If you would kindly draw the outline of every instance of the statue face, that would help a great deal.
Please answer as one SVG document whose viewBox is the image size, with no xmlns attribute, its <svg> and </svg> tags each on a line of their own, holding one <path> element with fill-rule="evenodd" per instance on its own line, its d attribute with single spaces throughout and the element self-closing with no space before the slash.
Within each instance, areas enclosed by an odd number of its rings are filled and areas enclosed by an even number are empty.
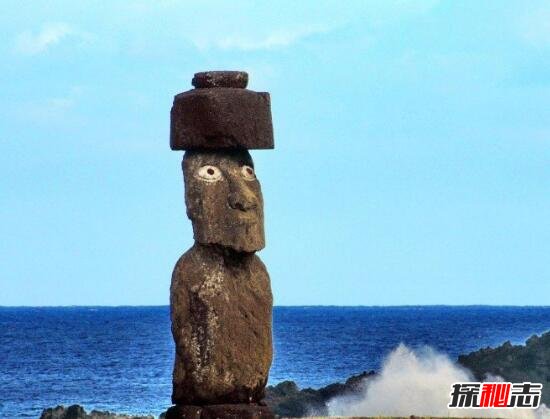
<svg viewBox="0 0 550 419">
<path fill-rule="evenodd" d="M 262 249 L 265 245 L 263 222 L 263 201 L 260 185 L 255 176 L 253 164 L 250 154 L 245 150 L 233 150 L 229 151 L 189 151 L 185 153 L 182 165 L 184 174 L 185 190 L 185 198 L 188 216 L 192 221 L 195 241 L 202 244 L 216 244 L 228 247 L 240 252 L 252 252 Z"/>
</svg>

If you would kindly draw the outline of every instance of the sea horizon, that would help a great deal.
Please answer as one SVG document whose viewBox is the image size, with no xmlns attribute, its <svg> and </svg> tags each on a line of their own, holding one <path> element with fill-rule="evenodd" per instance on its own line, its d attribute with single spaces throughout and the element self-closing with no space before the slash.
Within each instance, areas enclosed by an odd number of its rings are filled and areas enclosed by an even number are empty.
<svg viewBox="0 0 550 419">
<path fill-rule="evenodd" d="M 440 308 L 444 307 L 471 308 L 481 308 L 485 307 L 490 308 L 496 307 L 503 308 L 550 308 L 550 305 L 524 305 L 506 304 L 502 305 L 496 304 L 411 304 L 389 305 L 349 305 L 317 304 L 311 305 L 307 304 L 303 305 L 279 305 L 275 304 L 273 308 L 329 308 L 333 307 L 344 308 L 404 308 L 427 307 Z M 0 305 L 0 309 L 5 308 L 133 308 L 154 308 L 169 307 L 169 304 L 143 304 L 131 305 L 127 304 L 115 305 L 97 305 L 93 304 L 91 305 Z"/>
</svg>

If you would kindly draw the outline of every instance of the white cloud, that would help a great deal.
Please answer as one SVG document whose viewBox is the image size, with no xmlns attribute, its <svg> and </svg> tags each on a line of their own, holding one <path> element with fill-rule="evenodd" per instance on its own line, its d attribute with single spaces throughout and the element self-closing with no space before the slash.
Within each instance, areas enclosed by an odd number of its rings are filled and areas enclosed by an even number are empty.
<svg viewBox="0 0 550 419">
<path fill-rule="evenodd" d="M 36 33 L 30 31 L 26 31 L 18 35 L 15 42 L 15 50 L 20 53 L 26 55 L 35 55 L 43 52 L 75 32 L 69 25 L 62 23 L 44 25 L 40 31 Z"/>
<path fill-rule="evenodd" d="M 249 36 L 235 35 L 229 36 L 213 41 L 214 42 L 204 39 L 194 39 L 195 46 L 200 49 L 207 49 L 213 47 L 226 50 L 234 49 L 244 51 L 267 50 L 286 47 L 308 37 L 313 35 L 325 33 L 329 31 L 327 27 L 316 25 L 310 25 L 297 28 L 288 28 L 275 30 L 264 36 Z"/>
<path fill-rule="evenodd" d="M 62 124 L 66 122 L 74 116 L 73 109 L 77 106 L 78 100 L 82 93 L 83 88 L 79 86 L 74 86 L 67 94 L 62 96 L 26 101 L 18 104 L 15 108 L 15 114 L 19 119 L 40 124 Z"/>
</svg>

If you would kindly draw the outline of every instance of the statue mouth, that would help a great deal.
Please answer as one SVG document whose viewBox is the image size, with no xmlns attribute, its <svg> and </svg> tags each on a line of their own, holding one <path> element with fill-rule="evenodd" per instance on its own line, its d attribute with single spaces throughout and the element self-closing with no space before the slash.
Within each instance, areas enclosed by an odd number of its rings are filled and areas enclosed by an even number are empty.
<svg viewBox="0 0 550 419">
<path fill-rule="evenodd" d="M 248 219 L 252 219 L 257 220 L 261 218 L 261 213 L 262 213 L 261 209 L 256 206 L 248 208 L 244 208 L 228 206 L 228 213 L 232 217 L 245 220 Z"/>
<path fill-rule="evenodd" d="M 245 204 L 237 203 L 231 204 L 233 203 L 228 202 L 227 207 L 229 211 L 236 211 L 244 214 L 249 213 L 256 213 L 258 210 L 258 206 L 256 203 L 252 204 Z"/>
<path fill-rule="evenodd" d="M 239 225 L 251 225 L 258 224 L 260 221 L 258 214 L 249 212 L 251 213 L 245 213 L 235 214 L 234 218 Z"/>
</svg>

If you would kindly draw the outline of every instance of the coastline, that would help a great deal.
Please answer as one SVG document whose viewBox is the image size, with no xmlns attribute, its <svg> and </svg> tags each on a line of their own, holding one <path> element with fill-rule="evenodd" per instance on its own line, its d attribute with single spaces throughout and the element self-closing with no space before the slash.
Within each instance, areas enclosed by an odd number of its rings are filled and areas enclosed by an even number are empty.
<svg viewBox="0 0 550 419">
<path fill-rule="evenodd" d="M 550 364 L 539 360 L 550 360 L 550 330 L 540 335 L 534 335 L 526 341 L 524 345 L 513 345 L 508 341 L 494 348 L 486 347 L 458 357 L 456 363 L 471 370 L 475 377 L 481 381 L 487 374 L 498 375 L 506 380 L 542 382 L 546 391 L 543 394 L 542 402 L 550 405 Z M 367 391 L 369 382 L 379 374 L 373 370 L 352 376 L 342 383 L 334 383 L 317 389 L 309 388 L 300 389 L 294 381 L 284 381 L 276 385 L 267 387 L 265 402 L 278 417 L 303 417 L 315 412 L 318 418 L 328 414 L 328 402 L 338 397 L 355 397 Z M 66 409 L 60 407 L 45 409 L 41 415 L 41 419 L 153 419 L 153 415 L 137 416 L 94 411 L 87 415 L 81 406 L 72 406 Z"/>
</svg>

